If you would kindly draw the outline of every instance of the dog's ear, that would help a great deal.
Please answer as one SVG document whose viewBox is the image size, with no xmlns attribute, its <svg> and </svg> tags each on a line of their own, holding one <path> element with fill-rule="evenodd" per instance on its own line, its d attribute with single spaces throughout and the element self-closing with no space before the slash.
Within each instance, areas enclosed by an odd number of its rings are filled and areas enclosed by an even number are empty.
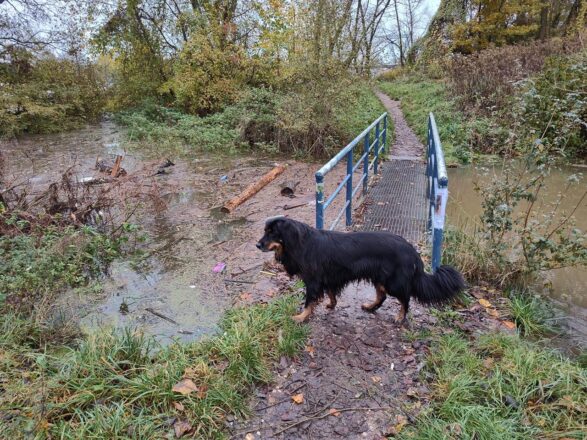
<svg viewBox="0 0 587 440">
<path fill-rule="evenodd" d="M 288 218 L 280 218 L 273 221 L 272 225 L 279 235 L 284 244 L 287 246 L 295 245 L 300 243 L 303 236 L 303 224 L 295 221 Z"/>
</svg>

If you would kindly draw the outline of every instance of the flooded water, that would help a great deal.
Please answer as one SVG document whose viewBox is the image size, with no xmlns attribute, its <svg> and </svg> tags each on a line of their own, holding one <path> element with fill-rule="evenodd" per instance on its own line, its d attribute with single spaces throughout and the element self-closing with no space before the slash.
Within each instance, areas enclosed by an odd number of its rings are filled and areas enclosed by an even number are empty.
<svg viewBox="0 0 587 440">
<path fill-rule="evenodd" d="M 550 271 L 544 274 L 546 282 L 544 287 L 540 286 L 542 291 L 552 299 L 560 308 L 562 317 L 561 322 L 567 326 L 575 339 L 583 345 L 587 347 L 587 269 L 583 267 L 572 267 Z M 481 185 L 494 177 L 494 170 L 489 167 L 464 167 L 449 169 L 449 188 L 450 196 L 447 208 L 447 218 L 448 222 L 460 228 L 472 229 L 479 226 L 479 217 L 482 211 L 480 196 L 475 190 L 475 184 Z M 584 178 L 579 184 L 571 186 L 567 191 L 568 179 L 571 175 L 587 171 L 585 168 L 569 166 L 554 169 L 546 181 L 544 190 L 540 192 L 539 199 L 535 205 L 537 210 L 549 211 L 558 200 L 561 193 L 565 195 L 556 212 L 568 214 L 577 206 L 573 219 L 576 227 L 583 231 L 587 231 L 587 200 L 580 203 L 580 199 L 586 188 L 587 182 Z"/>
<path fill-rule="evenodd" d="M 61 317 L 78 320 L 85 329 L 93 329 L 99 327 L 139 327 L 166 343 L 173 339 L 192 340 L 215 330 L 220 316 L 231 304 L 231 297 L 227 293 L 223 273 L 211 272 L 217 261 L 215 244 L 227 241 L 240 232 L 248 222 L 244 218 L 226 217 L 214 209 L 227 191 L 220 187 L 219 178 L 229 170 L 253 168 L 263 162 L 256 158 L 253 165 L 242 159 L 199 154 L 188 162 L 176 163 L 169 175 L 151 177 L 143 186 L 150 187 L 156 185 L 163 207 L 146 204 L 138 209 L 132 221 L 141 225 L 149 240 L 145 250 L 150 257 L 139 268 L 131 261 L 115 261 L 103 281 L 100 294 L 70 292 L 62 297 L 56 306 Z M 146 161 L 136 153 L 125 151 L 120 129 L 111 122 L 104 123 L 77 131 L 55 135 L 31 136 L 18 141 L 0 143 L 0 147 L 7 161 L 7 179 L 29 180 L 33 191 L 39 191 L 50 182 L 58 181 L 64 171 L 75 164 L 77 179 L 98 174 L 94 169 L 96 158 L 119 154 L 124 155 L 123 167 L 130 173 L 144 166 Z"/>
</svg>

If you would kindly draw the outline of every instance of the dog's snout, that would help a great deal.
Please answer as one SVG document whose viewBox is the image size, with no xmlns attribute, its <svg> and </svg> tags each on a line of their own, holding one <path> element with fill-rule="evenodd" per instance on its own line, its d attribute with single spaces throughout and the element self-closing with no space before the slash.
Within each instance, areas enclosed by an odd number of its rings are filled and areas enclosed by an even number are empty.
<svg viewBox="0 0 587 440">
<path fill-rule="evenodd" d="M 262 248 L 262 246 L 260 242 L 259 241 L 256 245 L 257 248 L 261 250 Z"/>
</svg>

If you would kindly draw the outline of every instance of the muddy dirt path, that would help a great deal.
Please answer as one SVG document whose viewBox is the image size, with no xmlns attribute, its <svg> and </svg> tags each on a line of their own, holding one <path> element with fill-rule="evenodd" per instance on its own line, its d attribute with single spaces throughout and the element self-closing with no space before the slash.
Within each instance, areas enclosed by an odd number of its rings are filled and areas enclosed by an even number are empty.
<svg viewBox="0 0 587 440">
<path fill-rule="evenodd" d="M 320 305 L 310 321 L 311 334 L 306 349 L 299 358 L 293 360 L 282 358 L 275 368 L 278 374 L 275 384 L 256 390 L 252 405 L 255 415 L 245 423 L 229 422 L 234 439 L 381 439 L 397 433 L 406 423 L 410 423 L 427 403 L 430 390 L 422 380 L 420 372 L 429 349 L 430 334 L 444 329 L 432 311 L 412 302 L 409 328 L 400 327 L 392 321 L 399 309 L 399 303 L 391 297 L 374 315 L 362 311 L 360 305 L 375 298 L 374 287 L 364 284 L 350 285 L 342 295 L 335 310 L 329 311 Z M 396 102 L 382 95 L 382 100 L 394 120 L 396 131 L 396 138 L 391 149 L 392 157 L 422 157 L 423 148 L 407 125 Z M 485 313 L 482 307 L 475 303 L 469 309 L 463 308 L 456 313 L 464 319 L 456 324 L 467 333 L 500 326 L 500 322 Z"/>
<path fill-rule="evenodd" d="M 425 154 L 425 149 L 423 145 L 409 126 L 403 115 L 401 108 L 401 102 L 392 99 L 388 96 L 376 89 L 375 93 L 383 104 L 394 122 L 394 129 L 395 139 L 391 151 L 391 158 L 407 160 L 409 159 L 416 160 L 422 159 Z"/>
</svg>

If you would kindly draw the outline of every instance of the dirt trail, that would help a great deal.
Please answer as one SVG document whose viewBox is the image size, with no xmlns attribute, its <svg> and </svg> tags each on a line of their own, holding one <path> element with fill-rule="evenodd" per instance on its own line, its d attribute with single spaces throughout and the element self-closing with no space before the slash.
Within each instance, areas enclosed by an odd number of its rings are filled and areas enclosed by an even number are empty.
<svg viewBox="0 0 587 440">
<path fill-rule="evenodd" d="M 359 284 L 348 287 L 342 295 L 335 310 L 329 311 L 320 306 L 310 322 L 311 334 L 306 351 L 295 361 L 284 359 L 276 366 L 279 373 L 275 384 L 257 392 L 253 404 L 255 415 L 245 424 L 232 426 L 234 438 L 244 438 L 273 439 L 323 439 L 344 438 L 379 439 L 392 433 L 396 426 L 412 419 L 419 410 L 429 390 L 418 379 L 428 347 L 428 341 L 413 336 L 418 333 L 431 331 L 438 320 L 413 301 L 411 311 L 411 329 L 400 328 L 392 321 L 400 305 L 391 297 L 376 314 L 368 314 L 361 310 L 360 304 L 372 300 L 375 294 L 372 285 Z M 392 158 L 408 156 L 417 160 L 423 156 L 424 148 L 403 118 L 398 102 L 378 94 L 394 120 L 396 137 L 391 150 Z M 304 398 L 301 404 L 293 403 L 291 396 L 302 393 Z"/>
<path fill-rule="evenodd" d="M 381 92 L 376 90 L 375 93 L 383 104 L 394 122 L 395 138 L 391 151 L 391 159 L 407 159 L 418 160 L 424 158 L 425 150 L 423 145 L 419 140 L 414 132 L 408 125 L 403 115 L 400 105 L 400 101 L 393 100 L 388 96 Z"/>
</svg>

